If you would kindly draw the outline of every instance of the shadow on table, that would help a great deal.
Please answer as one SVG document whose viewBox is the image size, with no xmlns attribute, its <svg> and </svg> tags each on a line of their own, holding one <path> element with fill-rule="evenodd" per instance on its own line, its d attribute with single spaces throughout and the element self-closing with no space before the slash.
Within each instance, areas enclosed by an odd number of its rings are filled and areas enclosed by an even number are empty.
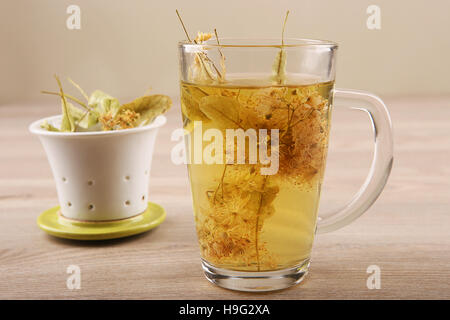
<svg viewBox="0 0 450 320">
<path fill-rule="evenodd" d="M 142 239 L 152 237 L 153 234 L 157 232 L 158 228 L 154 228 L 143 233 L 125 237 L 121 238 L 112 239 L 106 240 L 80 240 L 59 238 L 46 234 L 47 239 L 52 242 L 56 244 L 60 244 L 69 246 L 84 247 L 106 247 L 117 246 L 128 243 L 136 241 L 142 241 Z"/>
</svg>

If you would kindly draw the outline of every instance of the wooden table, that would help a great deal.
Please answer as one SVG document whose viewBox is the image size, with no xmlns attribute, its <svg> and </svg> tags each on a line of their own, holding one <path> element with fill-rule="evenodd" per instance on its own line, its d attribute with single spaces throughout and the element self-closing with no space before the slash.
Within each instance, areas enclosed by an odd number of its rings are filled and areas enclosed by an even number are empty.
<svg viewBox="0 0 450 320">
<path fill-rule="evenodd" d="M 58 239 L 47 235 L 38 228 L 35 221 L 40 212 L 57 204 L 56 192 L 50 169 L 42 147 L 37 138 L 28 133 L 27 126 L 33 120 L 58 112 L 58 105 L 42 106 L 29 104 L 0 106 L 0 299 L 48 299 L 52 298 L 87 299 L 314 299 L 351 299 L 450 298 L 450 102 L 450 97 L 387 98 L 394 124 L 395 142 L 395 158 L 393 170 L 385 191 L 370 210 L 351 225 L 333 233 L 318 236 L 314 246 L 310 273 L 302 284 L 286 290 L 272 293 L 254 294 L 229 291 L 210 284 L 203 276 L 196 239 L 186 167 L 173 165 L 169 157 L 171 148 L 176 144 L 170 141 L 170 132 L 180 125 L 177 103 L 169 115 L 168 124 L 160 131 L 151 176 L 151 200 L 160 203 L 167 211 L 167 219 L 160 227 L 144 234 L 125 239 L 97 242 L 80 242 Z M 342 205 L 349 200 L 363 180 L 370 163 L 372 148 L 372 137 L 367 116 L 357 111 L 335 110 L 329 159 L 321 206 L 323 210 Z M 69 290 L 66 286 L 68 265 L 78 265 L 81 269 L 81 290 Z M 378 265 L 381 270 L 381 289 L 369 290 L 366 285 L 368 265 Z"/>
</svg>

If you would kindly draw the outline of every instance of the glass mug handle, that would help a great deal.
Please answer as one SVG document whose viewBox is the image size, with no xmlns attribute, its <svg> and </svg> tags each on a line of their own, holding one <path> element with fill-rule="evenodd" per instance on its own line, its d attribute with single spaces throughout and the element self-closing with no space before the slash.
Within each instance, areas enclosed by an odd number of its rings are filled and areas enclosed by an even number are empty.
<svg viewBox="0 0 450 320">
<path fill-rule="evenodd" d="M 368 92 L 345 89 L 334 89 L 334 106 L 339 107 L 344 106 L 353 109 L 361 110 L 367 112 L 371 121 L 375 139 L 375 144 L 374 155 L 368 176 L 359 190 L 345 207 L 332 213 L 325 218 L 321 218 L 319 213 L 317 225 L 317 233 L 324 233 L 333 231 L 343 227 L 362 215 L 375 201 L 382 191 L 387 181 L 392 167 L 393 159 L 393 146 L 392 125 L 389 113 L 386 106 L 380 98 Z"/>
</svg>

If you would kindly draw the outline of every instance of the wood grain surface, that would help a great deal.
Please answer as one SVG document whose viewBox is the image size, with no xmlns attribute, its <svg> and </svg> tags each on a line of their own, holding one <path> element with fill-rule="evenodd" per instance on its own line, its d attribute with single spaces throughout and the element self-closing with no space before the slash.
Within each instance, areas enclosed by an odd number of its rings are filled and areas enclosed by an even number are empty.
<svg viewBox="0 0 450 320">
<path fill-rule="evenodd" d="M 393 170 L 386 188 L 376 203 L 360 218 L 350 225 L 332 233 L 317 236 L 314 246 L 310 273 L 302 284 L 278 292 L 255 294 L 235 292 L 217 287 L 208 282 L 202 274 L 193 218 L 189 186 L 185 167 L 171 164 L 170 152 L 175 143 L 170 140 L 171 131 L 181 124 L 177 103 L 168 114 L 169 122 L 159 133 L 150 180 L 150 200 L 161 204 L 167 210 L 167 219 L 161 226 L 144 234 L 124 239 L 98 242 L 86 242 L 63 240 L 48 236 L 36 226 L 36 219 L 42 211 L 57 204 L 56 190 L 46 157 L 38 139 L 28 132 L 27 127 L 32 121 L 58 112 L 57 104 L 44 106 L 29 104 L 0 106 L 0 299 L 7 299 L 205 299 L 417 299 L 450 299 L 450 97 L 400 97 L 386 99 L 394 123 L 395 145 L 395 157 Z M 333 119 L 333 128 L 321 206 L 321 212 L 341 206 L 350 199 L 364 179 L 371 160 L 373 139 L 368 118 L 361 112 L 335 109 Z M 81 267 L 81 290 L 69 290 L 66 286 L 66 268 L 71 264 Z M 367 269 L 371 265 L 378 265 L 381 270 L 381 290 L 369 290 L 366 285 Z"/>
</svg>

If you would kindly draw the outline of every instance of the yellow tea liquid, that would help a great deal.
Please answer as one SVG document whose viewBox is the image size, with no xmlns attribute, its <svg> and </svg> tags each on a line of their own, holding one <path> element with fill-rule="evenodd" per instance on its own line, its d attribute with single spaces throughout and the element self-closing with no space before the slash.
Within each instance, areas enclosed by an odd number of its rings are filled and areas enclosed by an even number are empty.
<svg viewBox="0 0 450 320">
<path fill-rule="evenodd" d="M 318 206 L 327 150 L 331 109 L 331 92 L 334 82 L 296 85 L 273 85 L 269 82 L 242 79 L 218 85 L 201 85 L 181 83 L 181 101 L 183 116 L 183 125 L 187 132 L 193 131 L 195 121 L 202 121 L 202 132 L 212 128 L 223 131 L 231 124 L 234 128 L 251 129 L 279 129 L 278 172 L 272 175 L 262 175 L 260 171 L 262 164 L 216 164 L 196 163 L 187 164 L 192 192 L 195 221 L 202 258 L 216 267 L 242 271 L 272 271 L 296 266 L 309 258 L 315 232 Z M 191 149 L 195 148 L 193 134 L 185 135 Z M 208 143 L 199 146 L 204 149 Z M 194 150 L 189 150 L 191 158 Z"/>
</svg>

